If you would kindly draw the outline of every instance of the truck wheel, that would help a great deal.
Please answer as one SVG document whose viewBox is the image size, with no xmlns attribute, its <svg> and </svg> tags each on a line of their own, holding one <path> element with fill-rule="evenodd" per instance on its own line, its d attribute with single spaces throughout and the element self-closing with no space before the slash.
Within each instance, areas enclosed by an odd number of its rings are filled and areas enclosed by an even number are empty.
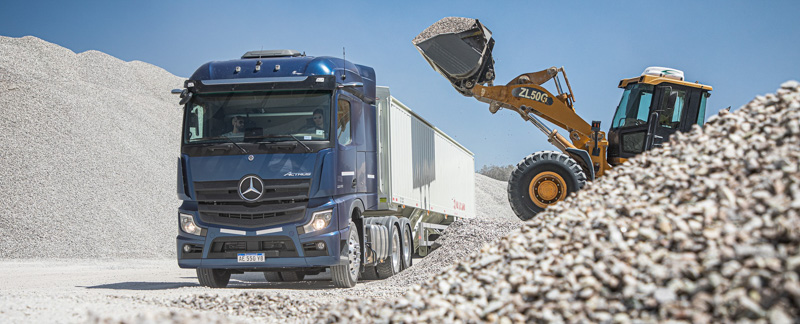
<svg viewBox="0 0 800 324">
<path fill-rule="evenodd" d="M 224 288 L 228 285 L 231 275 L 230 271 L 223 269 L 211 269 L 197 268 L 196 272 L 200 285 L 203 286 L 213 288 Z"/>
<path fill-rule="evenodd" d="M 347 243 L 348 264 L 336 265 L 331 267 L 332 280 L 335 286 L 341 288 L 350 288 L 355 286 L 360 272 L 361 262 L 361 250 L 358 231 L 354 223 L 351 221 L 349 225 L 350 229 L 350 234 Z"/>
<path fill-rule="evenodd" d="M 412 232 L 408 221 L 404 219 L 404 221 L 401 221 L 401 227 L 402 231 L 401 242 L 402 250 L 401 248 L 402 262 L 402 269 L 406 269 L 412 267 L 413 241 Z"/>
<path fill-rule="evenodd" d="M 279 272 L 275 271 L 263 271 L 265 279 L 269 282 L 282 282 L 284 281 Z"/>
<path fill-rule="evenodd" d="M 305 273 L 300 271 L 282 271 L 281 270 L 280 275 L 285 282 L 294 282 L 301 281 L 305 278 Z"/>
<path fill-rule="evenodd" d="M 401 249 L 402 251 L 400 235 L 401 236 L 399 228 L 397 226 L 397 218 L 392 216 L 385 219 L 382 225 L 387 227 L 388 231 L 388 239 L 389 237 L 388 247 L 389 251 L 388 256 L 389 259 L 381 263 L 378 263 L 376 267 L 379 279 L 384 279 L 393 276 L 401 271 Z"/>
<path fill-rule="evenodd" d="M 265 271 L 264 274 L 266 280 L 270 282 L 292 282 L 301 281 L 305 278 L 305 273 L 300 271 L 279 271 L 281 272 L 273 271 Z"/>
<path fill-rule="evenodd" d="M 375 267 L 365 267 L 364 271 L 362 273 L 362 278 L 365 280 L 378 280 L 379 278 L 376 271 Z"/>
<path fill-rule="evenodd" d="M 533 153 L 517 164 L 508 182 L 508 199 L 513 211 L 521 220 L 528 220 L 549 206 L 565 199 L 569 193 L 582 189 L 587 180 L 579 164 L 573 159 L 567 155 L 559 152 L 545 151 Z"/>
</svg>

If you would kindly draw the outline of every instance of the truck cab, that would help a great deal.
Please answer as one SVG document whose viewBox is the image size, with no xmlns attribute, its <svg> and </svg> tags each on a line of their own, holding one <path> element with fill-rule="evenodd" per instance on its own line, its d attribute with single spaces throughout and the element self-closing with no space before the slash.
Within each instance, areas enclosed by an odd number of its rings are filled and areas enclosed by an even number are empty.
<svg viewBox="0 0 800 324">
<path fill-rule="evenodd" d="M 197 269 L 199 284 L 210 287 L 226 287 L 232 274 L 255 271 L 262 272 L 267 280 L 273 282 L 297 281 L 329 269 L 336 287 L 353 287 L 359 278 L 383 279 L 411 266 L 413 251 L 427 253 L 428 238 L 454 220 L 453 215 L 464 216 L 474 209 L 450 208 L 450 201 L 472 203 L 474 184 L 461 185 L 471 196 L 466 198 L 430 188 L 446 187 L 467 176 L 474 177 L 472 154 L 417 116 L 389 95 L 388 87 L 377 90 L 374 69 L 334 57 L 311 57 L 292 50 L 249 51 L 239 59 L 209 62 L 199 67 L 181 89 L 172 90 L 181 95 L 184 114 L 180 157 L 178 161 L 177 192 L 181 203 L 178 212 L 177 258 L 180 267 Z M 451 159 L 463 156 L 463 168 L 433 168 L 437 140 L 445 141 L 438 148 L 454 150 Z M 392 125 L 389 111 L 397 111 L 395 120 L 405 121 L 403 125 Z M 399 145 L 404 151 L 393 154 L 391 148 Z M 402 192 L 391 189 L 409 183 Z M 448 204 L 431 204 L 445 198 Z M 427 168 L 411 168 L 405 167 L 418 164 Z M 398 136 L 391 140 L 391 127 Z M 420 144 L 431 150 L 420 150 Z"/>
<path fill-rule="evenodd" d="M 708 85 L 686 82 L 682 71 L 663 67 L 647 67 L 640 77 L 621 80 L 618 87 L 624 89 L 623 95 L 614 115 L 608 135 L 608 160 L 611 165 L 619 165 L 629 158 L 647 150 L 662 146 L 674 132 L 689 132 L 694 124 L 702 126 L 705 120 L 706 101 L 713 89 Z"/>
</svg>

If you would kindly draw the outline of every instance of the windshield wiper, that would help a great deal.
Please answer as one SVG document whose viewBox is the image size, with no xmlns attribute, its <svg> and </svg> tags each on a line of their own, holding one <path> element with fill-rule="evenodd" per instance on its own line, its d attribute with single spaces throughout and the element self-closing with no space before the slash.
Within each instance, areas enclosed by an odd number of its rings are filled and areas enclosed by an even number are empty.
<svg viewBox="0 0 800 324">
<path fill-rule="evenodd" d="M 298 142 L 301 146 L 302 145 L 307 152 L 311 152 L 313 150 L 305 144 L 296 137 L 295 136 L 290 134 L 281 135 L 273 134 L 269 134 L 271 135 L 266 135 L 260 138 L 291 138 Z"/>
<path fill-rule="evenodd" d="M 244 154 L 248 154 L 248 153 L 244 148 L 239 145 L 234 141 L 230 138 L 225 136 L 219 136 L 221 137 L 216 137 L 213 139 L 224 139 L 228 141 L 230 143 L 234 145 L 241 150 Z"/>
</svg>

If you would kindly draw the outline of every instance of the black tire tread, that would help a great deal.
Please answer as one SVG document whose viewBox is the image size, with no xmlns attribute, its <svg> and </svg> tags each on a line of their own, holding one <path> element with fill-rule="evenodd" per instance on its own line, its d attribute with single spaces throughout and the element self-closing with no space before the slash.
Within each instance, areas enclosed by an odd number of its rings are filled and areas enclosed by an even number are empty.
<svg viewBox="0 0 800 324">
<path fill-rule="evenodd" d="M 398 231 L 397 222 L 398 224 L 397 217 L 391 216 L 385 218 L 381 224 L 389 229 L 387 237 L 388 251 L 387 259 L 382 263 L 378 263 L 376 266 L 377 274 L 380 279 L 385 279 L 390 277 L 394 275 L 400 271 L 396 272 L 393 267 L 391 257 L 392 259 L 393 254 L 391 253 L 393 241 L 392 243 L 393 232 Z M 402 263 L 400 267 L 402 270 Z"/>
<path fill-rule="evenodd" d="M 568 193 L 582 189 L 587 182 L 587 178 L 579 163 L 566 154 L 560 152 L 548 151 L 540 151 L 529 155 L 519 162 L 511 174 L 508 183 L 507 189 L 509 202 L 512 209 L 519 218 L 523 220 L 529 220 L 544 209 L 534 205 L 529 207 L 524 201 L 523 195 L 517 191 L 518 184 L 524 180 L 529 171 L 540 164 L 554 162 L 561 165 L 566 171 L 573 175 L 577 185 L 576 190 L 568 191 Z M 569 178 L 564 180 L 569 182 Z"/>
<path fill-rule="evenodd" d="M 355 286 L 358 278 L 354 280 L 350 277 L 349 272 L 349 264 L 343 265 L 335 265 L 330 267 L 331 274 L 334 285 L 339 288 L 351 288 Z M 354 223 L 351 220 L 350 225 L 350 234 L 351 236 L 355 234 L 359 242 L 359 245 L 361 245 L 360 238 L 358 238 L 358 231 Z M 350 237 L 345 244 L 349 244 Z"/>
<path fill-rule="evenodd" d="M 222 269 L 205 269 L 197 268 L 196 272 L 199 283 L 203 286 L 213 288 L 225 288 L 228 284 L 231 276 L 230 272 Z"/>
<path fill-rule="evenodd" d="M 284 281 L 279 272 L 275 271 L 264 271 L 264 275 L 266 280 L 269 282 L 282 282 Z"/>
</svg>

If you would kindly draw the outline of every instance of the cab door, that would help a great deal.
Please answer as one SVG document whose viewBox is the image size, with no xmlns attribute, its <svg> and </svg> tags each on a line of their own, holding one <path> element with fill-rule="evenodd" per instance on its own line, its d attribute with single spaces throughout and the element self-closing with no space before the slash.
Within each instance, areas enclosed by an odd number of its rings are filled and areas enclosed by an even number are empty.
<svg viewBox="0 0 800 324">
<path fill-rule="evenodd" d="M 353 130 L 353 105 L 355 102 L 354 98 L 340 92 L 337 98 L 336 122 L 334 131 L 331 135 L 335 137 L 337 152 L 337 165 L 335 177 L 336 181 L 336 187 L 335 191 L 336 195 L 344 195 L 356 192 L 357 143 L 354 141 Z"/>
<path fill-rule="evenodd" d="M 663 146 L 663 143 L 667 142 L 672 134 L 678 131 L 686 132 L 697 118 L 697 109 L 699 96 L 693 96 L 693 89 L 686 87 L 669 84 L 664 85 L 659 85 L 656 89 L 655 103 L 652 107 L 648 122 L 647 143 L 646 150 Z M 688 107 L 695 107 L 693 110 Z M 694 117 L 689 115 L 694 113 Z"/>
</svg>

